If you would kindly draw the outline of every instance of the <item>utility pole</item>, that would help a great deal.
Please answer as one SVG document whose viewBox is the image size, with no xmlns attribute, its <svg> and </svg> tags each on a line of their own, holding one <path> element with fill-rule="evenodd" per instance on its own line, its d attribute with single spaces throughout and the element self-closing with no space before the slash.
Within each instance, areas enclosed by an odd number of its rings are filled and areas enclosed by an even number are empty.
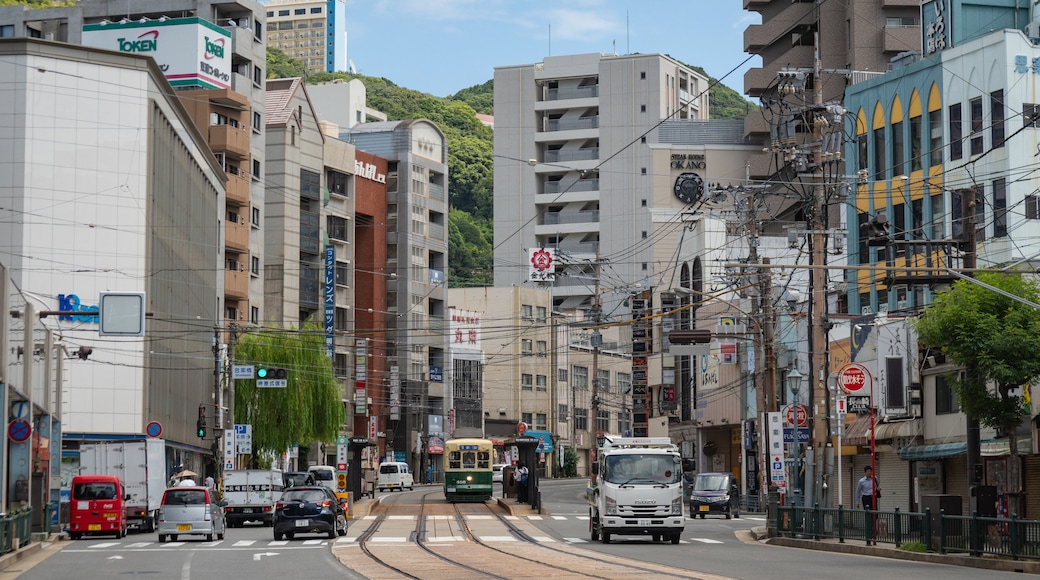
<svg viewBox="0 0 1040 580">
<path fill-rule="evenodd" d="M 962 267 L 969 272 L 977 266 L 976 237 L 976 202 L 977 190 L 973 187 L 961 192 L 962 221 L 963 225 Z M 980 441 L 980 424 L 977 418 L 966 414 L 966 437 L 967 475 L 969 490 L 973 492 L 981 482 L 982 471 Z M 969 503 L 970 511 L 975 512 L 977 500 L 975 493 L 971 493 Z"/>
<path fill-rule="evenodd" d="M 589 430 L 594 436 L 598 433 L 599 395 L 598 368 L 601 337 L 599 330 L 601 315 L 600 282 L 600 257 L 598 247 L 595 265 L 595 288 L 592 300 L 592 314 L 595 326 L 590 338 L 593 350 L 591 377 L 592 383 L 592 393 L 590 405 L 590 421 Z"/>
<path fill-rule="evenodd" d="M 826 499 L 822 492 L 826 444 L 829 433 L 829 403 L 825 377 L 827 365 L 828 339 L 827 326 L 826 270 L 814 267 L 811 273 L 812 296 L 811 303 L 811 330 L 810 334 L 811 364 L 809 378 L 812 396 L 813 435 L 814 492 L 811 498 L 815 503 L 824 504 Z M 825 264 L 826 259 L 826 236 L 827 220 L 825 199 L 827 195 L 823 171 L 823 125 L 814 116 L 813 129 L 813 148 L 814 152 L 811 254 L 813 266 Z M 813 96 L 813 109 L 818 110 L 823 109 L 823 84 L 821 76 L 821 65 L 819 32 L 817 31 L 814 45 Z"/>
</svg>

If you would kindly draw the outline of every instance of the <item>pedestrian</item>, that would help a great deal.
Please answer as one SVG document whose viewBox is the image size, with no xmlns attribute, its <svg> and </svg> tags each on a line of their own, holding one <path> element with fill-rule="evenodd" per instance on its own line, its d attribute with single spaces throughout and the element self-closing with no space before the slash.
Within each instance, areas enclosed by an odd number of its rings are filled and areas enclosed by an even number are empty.
<svg viewBox="0 0 1040 580">
<path fill-rule="evenodd" d="M 434 468 L 432 464 L 428 464 L 426 471 L 426 482 L 428 485 L 433 483 Z"/>
<path fill-rule="evenodd" d="M 873 475 L 872 467 L 867 465 L 864 469 L 864 475 L 858 482 L 854 496 L 857 502 L 856 507 L 862 505 L 865 514 L 866 532 L 866 545 L 877 545 L 874 535 L 874 528 L 875 512 L 877 504 L 876 501 L 880 494 L 880 489 L 876 479 Z"/>
<path fill-rule="evenodd" d="M 518 503 L 528 503 L 528 468 L 524 462 L 520 462 L 516 470 L 515 475 L 517 486 Z"/>
<path fill-rule="evenodd" d="M 207 475 L 205 479 L 205 486 L 212 492 L 216 492 L 215 485 L 215 480 L 211 475 Z"/>
</svg>

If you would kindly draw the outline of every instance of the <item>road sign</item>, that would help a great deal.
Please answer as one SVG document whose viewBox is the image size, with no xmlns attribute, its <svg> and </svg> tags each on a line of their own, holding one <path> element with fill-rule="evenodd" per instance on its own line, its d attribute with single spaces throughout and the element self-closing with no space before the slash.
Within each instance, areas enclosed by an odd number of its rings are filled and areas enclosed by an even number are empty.
<svg viewBox="0 0 1040 580">
<path fill-rule="evenodd" d="M 232 365 L 232 379 L 250 379 L 254 378 L 254 365 Z"/>
<path fill-rule="evenodd" d="M 519 435 L 523 435 L 527 430 L 528 426 L 525 422 L 519 422 L 517 426 L 517 432 Z"/>
<path fill-rule="evenodd" d="M 234 431 L 231 429 L 226 429 L 224 432 L 223 442 L 224 440 L 224 468 L 230 470 L 235 469 L 235 442 Z"/>
<path fill-rule="evenodd" d="M 257 379 L 256 384 L 257 388 L 287 388 L 287 379 Z"/>
<path fill-rule="evenodd" d="M 15 442 L 23 442 L 29 439 L 32 433 L 32 429 L 30 423 L 24 419 L 16 419 L 11 421 L 8 428 L 8 434 L 10 439 Z"/>
<path fill-rule="evenodd" d="M 161 423 L 154 421 L 148 423 L 146 427 L 146 434 L 150 437 L 154 438 L 159 437 L 162 433 L 162 428 Z"/>
<path fill-rule="evenodd" d="M 871 381 L 871 376 L 868 370 L 863 365 L 856 363 L 849 363 L 839 370 L 837 376 L 837 383 L 843 392 L 849 395 L 868 395 L 870 391 Z"/>
<path fill-rule="evenodd" d="M 785 406 L 784 412 L 785 411 L 787 423 L 798 427 L 805 427 L 808 423 L 808 410 L 805 405 L 797 404 L 790 404 Z"/>
<path fill-rule="evenodd" d="M 806 444 L 809 442 L 809 428 L 801 428 L 785 427 L 783 430 L 783 439 L 785 443 L 795 443 L 797 438 L 797 443 Z"/>
<path fill-rule="evenodd" d="M 245 454 L 247 455 L 252 453 L 252 439 L 251 424 L 235 424 L 235 443 L 238 454 Z"/>
<path fill-rule="evenodd" d="M 840 396 L 836 398 L 836 407 L 837 413 L 839 418 L 843 418 L 847 413 L 847 401 L 846 397 Z"/>
</svg>

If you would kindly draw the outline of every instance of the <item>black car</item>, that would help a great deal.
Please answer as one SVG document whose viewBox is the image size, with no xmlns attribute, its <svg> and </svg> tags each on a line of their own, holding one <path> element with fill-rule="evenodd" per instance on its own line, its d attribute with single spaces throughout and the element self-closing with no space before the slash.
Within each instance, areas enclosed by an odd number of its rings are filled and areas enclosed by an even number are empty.
<svg viewBox="0 0 1040 580">
<path fill-rule="evenodd" d="M 728 519 L 735 517 L 739 518 L 739 487 L 734 476 L 728 473 L 701 473 L 696 476 L 689 494 L 690 517 L 694 518 L 698 516 L 702 518 L 711 513 L 724 515 Z"/>
<path fill-rule="evenodd" d="M 327 534 L 328 538 L 333 539 L 338 535 L 343 536 L 347 531 L 346 513 L 340 501 L 330 489 L 322 486 L 299 486 L 285 490 L 276 505 L 273 520 L 273 534 L 275 540 L 292 539 L 298 534 L 306 533 Z"/>
</svg>

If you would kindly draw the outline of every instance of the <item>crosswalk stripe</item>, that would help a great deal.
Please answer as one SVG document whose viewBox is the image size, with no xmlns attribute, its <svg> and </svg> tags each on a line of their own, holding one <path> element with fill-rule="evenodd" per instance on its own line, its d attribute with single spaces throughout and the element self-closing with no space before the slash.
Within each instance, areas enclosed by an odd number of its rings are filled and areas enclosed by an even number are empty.
<svg viewBox="0 0 1040 580">
<path fill-rule="evenodd" d="M 445 521 L 454 520 L 456 516 L 448 515 L 432 515 L 426 517 L 436 521 Z"/>
<path fill-rule="evenodd" d="M 88 547 L 91 549 L 98 549 L 110 547 L 119 545 L 119 542 L 108 542 L 104 543 L 95 544 Z"/>
<path fill-rule="evenodd" d="M 186 544 L 186 542 L 169 542 L 161 545 L 163 546 L 161 547 L 169 548 L 182 546 Z"/>
<path fill-rule="evenodd" d="M 357 542 L 358 537 L 350 536 L 345 536 L 347 537 L 342 537 L 337 540 L 336 543 L 352 543 Z"/>
<path fill-rule="evenodd" d="M 387 543 L 401 543 L 409 541 L 406 537 L 386 537 L 376 536 L 368 540 L 372 542 Z"/>
<path fill-rule="evenodd" d="M 722 544 L 723 542 L 722 541 L 706 538 L 691 538 L 691 540 L 696 541 L 703 543 L 710 544 Z"/>
<path fill-rule="evenodd" d="M 310 540 L 306 540 L 302 543 L 305 545 L 320 545 L 324 543 L 324 540 L 318 539 L 308 539 Z"/>
<path fill-rule="evenodd" d="M 532 539 L 539 542 L 546 543 L 554 543 L 555 541 L 553 538 L 544 536 L 532 536 Z"/>
<path fill-rule="evenodd" d="M 489 515 L 468 515 L 467 514 L 466 519 L 471 520 L 489 520 L 493 519 L 493 516 Z"/>
<path fill-rule="evenodd" d="M 526 517 L 530 520 L 539 521 L 543 520 L 542 516 L 535 515 L 531 515 Z"/>
<path fill-rule="evenodd" d="M 578 516 L 577 518 L 578 520 L 585 521 L 589 520 L 589 516 Z"/>
<path fill-rule="evenodd" d="M 555 520 L 566 520 L 569 519 L 565 516 L 553 516 L 551 517 Z"/>
<path fill-rule="evenodd" d="M 510 536 L 483 536 L 478 539 L 484 542 L 513 542 L 517 541 L 517 538 Z"/>
<path fill-rule="evenodd" d="M 232 545 L 234 546 L 232 547 L 241 547 L 250 546 L 254 544 L 256 540 L 241 540 Z"/>
<path fill-rule="evenodd" d="M 417 516 L 411 515 L 391 515 L 386 519 L 393 520 L 401 520 L 414 521 Z"/>
<path fill-rule="evenodd" d="M 463 541 L 467 540 L 463 537 L 455 536 L 439 536 L 435 537 L 428 537 L 426 541 L 427 543 L 450 542 L 454 542 Z"/>
<path fill-rule="evenodd" d="M 271 541 L 268 545 L 273 547 L 276 546 L 283 546 L 288 544 L 289 542 L 285 540 L 280 540 L 282 541 Z"/>
<path fill-rule="evenodd" d="M 138 542 L 127 545 L 126 548 L 142 548 L 148 546 L 152 544 L 152 542 Z"/>
<path fill-rule="evenodd" d="M 585 543 L 588 541 L 582 538 L 563 538 L 566 542 L 571 543 Z"/>
</svg>

